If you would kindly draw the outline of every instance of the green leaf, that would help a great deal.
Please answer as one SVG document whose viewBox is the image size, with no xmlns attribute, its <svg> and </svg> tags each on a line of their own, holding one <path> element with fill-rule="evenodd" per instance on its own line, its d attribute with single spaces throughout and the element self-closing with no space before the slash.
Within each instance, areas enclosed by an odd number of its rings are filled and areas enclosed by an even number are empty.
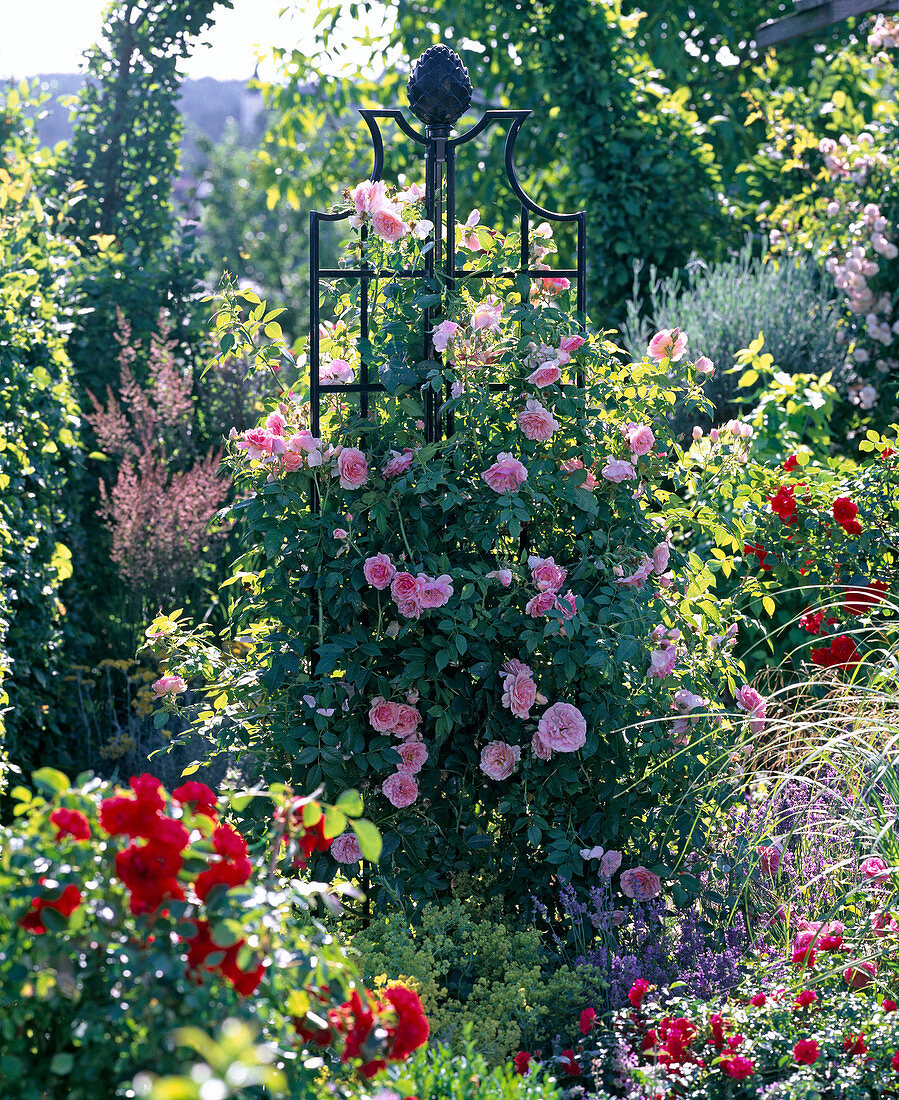
<svg viewBox="0 0 899 1100">
<path fill-rule="evenodd" d="M 351 817 L 358 817 L 363 811 L 363 803 L 362 796 L 355 789 L 350 789 L 343 792 L 337 800 L 336 805 L 342 812 Z"/>
<path fill-rule="evenodd" d="M 58 795 L 70 789 L 70 780 L 62 771 L 48 767 L 44 767 L 33 773 L 32 778 L 35 784 L 52 795 Z"/>
<path fill-rule="evenodd" d="M 334 807 L 326 807 L 324 814 L 325 821 L 324 830 L 325 837 L 331 839 L 343 833 L 347 825 L 347 817 L 342 811 Z"/>
<path fill-rule="evenodd" d="M 49 1068 L 51 1073 L 61 1076 L 69 1074 L 72 1070 L 74 1066 L 74 1058 L 72 1054 L 68 1053 L 58 1053 L 51 1059 Z"/>
<path fill-rule="evenodd" d="M 351 827 L 357 838 L 363 857 L 370 862 L 377 863 L 380 859 L 383 843 L 380 833 L 372 823 L 364 819 L 359 819 L 350 822 Z"/>
</svg>

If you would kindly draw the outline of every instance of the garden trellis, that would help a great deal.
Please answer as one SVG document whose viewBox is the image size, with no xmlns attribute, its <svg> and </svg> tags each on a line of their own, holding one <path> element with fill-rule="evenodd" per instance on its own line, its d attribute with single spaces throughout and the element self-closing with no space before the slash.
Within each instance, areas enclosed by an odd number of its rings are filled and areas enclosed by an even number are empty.
<svg viewBox="0 0 899 1100">
<path fill-rule="evenodd" d="M 423 148 L 426 216 L 434 225 L 434 247 L 426 254 L 424 270 L 376 271 L 362 258 L 357 267 L 321 267 L 320 223 L 347 220 L 353 211 L 310 213 L 310 321 L 309 362 L 312 435 L 319 436 L 321 394 L 358 392 L 361 416 L 368 416 L 370 395 L 386 388 L 372 373 L 363 353 L 358 382 L 334 384 L 320 382 L 320 299 L 323 279 L 357 281 L 360 287 L 360 333 L 363 348 L 369 336 L 372 282 L 382 276 L 433 281 L 438 275 L 449 292 L 461 278 L 483 278 L 485 273 L 461 271 L 456 262 L 456 150 L 498 122 L 508 123 L 504 154 L 504 167 L 508 184 L 520 203 L 519 222 L 521 239 L 520 268 L 502 273 L 512 280 L 523 274 L 537 280 L 549 273 L 530 264 L 531 215 L 550 221 L 576 223 L 576 266 L 551 270 L 551 276 L 575 280 L 577 313 L 583 315 L 586 304 L 586 212 L 562 213 L 543 208 L 526 194 L 516 174 L 514 159 L 515 142 L 531 110 L 489 109 L 473 127 L 453 138 L 454 126 L 471 104 L 472 88 L 466 68 L 457 54 L 442 43 L 429 48 L 414 66 L 406 87 L 412 112 L 426 126 L 423 134 L 410 124 L 399 109 L 363 109 L 359 111 L 371 133 L 374 158 L 371 181 L 381 180 L 384 162 L 384 143 L 378 120 L 393 120 L 404 135 Z M 429 442 L 435 441 L 446 428 L 441 417 L 441 398 L 428 387 L 425 402 L 425 438 Z M 432 320 L 440 311 L 432 304 L 422 308 L 422 348 L 424 361 L 436 358 L 432 338 Z M 363 225 L 360 236 L 364 242 L 369 229 Z"/>
</svg>

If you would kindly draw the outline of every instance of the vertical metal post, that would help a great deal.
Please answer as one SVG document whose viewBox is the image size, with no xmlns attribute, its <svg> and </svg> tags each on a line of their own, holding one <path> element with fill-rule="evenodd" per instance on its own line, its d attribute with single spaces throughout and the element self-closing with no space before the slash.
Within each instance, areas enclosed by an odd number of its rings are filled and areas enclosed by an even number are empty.
<svg viewBox="0 0 899 1100">
<path fill-rule="evenodd" d="M 318 437 L 320 432 L 320 399 L 319 386 L 320 364 L 320 339 L 319 334 L 320 312 L 320 245 L 319 236 L 320 216 L 318 212 L 311 212 L 310 217 L 310 310 L 309 371 L 311 418 L 310 429 L 314 437 Z"/>
</svg>

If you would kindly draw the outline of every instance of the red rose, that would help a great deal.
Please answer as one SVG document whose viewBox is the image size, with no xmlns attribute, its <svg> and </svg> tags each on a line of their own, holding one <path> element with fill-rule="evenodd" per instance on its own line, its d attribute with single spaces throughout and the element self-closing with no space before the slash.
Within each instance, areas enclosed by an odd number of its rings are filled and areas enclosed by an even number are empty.
<svg viewBox="0 0 899 1100">
<path fill-rule="evenodd" d="M 778 515 L 784 524 L 791 525 L 796 521 L 797 506 L 794 498 L 795 486 L 781 486 L 773 497 L 768 498 L 772 513 Z"/>
<path fill-rule="evenodd" d="M 172 798 L 179 803 L 193 806 L 193 812 L 205 815 L 214 821 L 217 816 L 217 796 L 209 787 L 202 783 L 195 781 L 189 781 L 172 792 Z"/>
<path fill-rule="evenodd" d="M 794 1008 L 803 1008 L 817 1002 L 819 998 L 815 992 L 810 990 L 804 990 L 798 994 L 794 1001 Z"/>
<path fill-rule="evenodd" d="M 864 1032 L 857 1035 L 850 1035 L 844 1038 L 843 1045 L 844 1051 L 852 1055 L 858 1055 L 867 1053 L 868 1048 L 865 1042 Z"/>
<path fill-rule="evenodd" d="M 795 469 L 799 466 L 797 454 L 792 454 L 782 463 L 782 469 L 787 472 L 790 472 Z"/>
<path fill-rule="evenodd" d="M 847 497 L 838 497 L 834 502 L 832 506 L 832 513 L 837 522 L 843 526 L 848 522 L 855 520 L 858 515 L 858 507 Z"/>
<path fill-rule="evenodd" d="M 899 1051 L 892 1056 L 891 1065 L 894 1070 L 899 1074 Z"/>
<path fill-rule="evenodd" d="M 199 874 L 194 884 L 194 889 L 200 900 L 205 902 L 212 889 L 216 886 L 223 885 L 229 888 L 244 885 L 252 875 L 252 865 L 249 859 L 244 857 L 233 861 L 219 861 Z"/>
<path fill-rule="evenodd" d="M 426 1042 L 429 1034 L 429 1024 L 418 994 L 405 986 L 398 984 L 389 987 L 384 994 L 385 1000 L 393 1008 L 396 1018 L 395 1024 L 387 1024 L 386 1028 L 390 1041 L 388 1058 L 393 1061 L 403 1061 L 415 1050 Z"/>
<path fill-rule="evenodd" d="M 562 1063 L 561 1064 L 562 1069 L 570 1076 L 579 1076 L 582 1072 L 581 1068 L 576 1059 L 574 1050 L 570 1049 L 561 1052 Z"/>
<path fill-rule="evenodd" d="M 76 840 L 88 840 L 91 834 L 88 818 L 80 811 L 62 807 L 54 810 L 50 816 L 50 821 L 57 829 L 56 841 L 59 842 L 64 836 L 70 836 Z"/>
<path fill-rule="evenodd" d="M 240 968 L 237 961 L 239 953 L 246 942 L 242 939 L 225 950 L 225 955 L 219 967 L 221 974 L 230 981 L 236 992 L 242 996 L 249 996 L 255 993 L 264 975 L 265 970 L 264 963 L 259 963 L 253 970 L 245 971 Z"/>
<path fill-rule="evenodd" d="M 752 1060 L 744 1056 L 736 1055 L 734 1057 L 727 1060 L 722 1063 L 722 1072 L 727 1076 L 734 1079 L 741 1080 L 752 1076 L 755 1068 Z"/>
<path fill-rule="evenodd" d="M 68 919 L 81 903 L 82 896 L 78 888 L 71 883 L 63 889 L 58 898 L 34 897 L 31 903 L 32 911 L 18 921 L 19 925 L 27 930 L 37 934 L 42 934 L 46 932 L 46 928 L 40 915 L 43 909 L 53 909 Z"/>
<path fill-rule="evenodd" d="M 819 1058 L 820 1050 L 817 1042 L 813 1039 L 802 1039 L 797 1042 L 794 1047 L 794 1058 L 797 1064 L 802 1065 L 811 1065 Z"/>
<path fill-rule="evenodd" d="M 644 997 L 649 988 L 649 982 L 643 979 L 637 979 L 632 985 L 627 995 L 630 1003 L 636 1010 L 640 1008 Z"/>
<path fill-rule="evenodd" d="M 217 826 L 212 835 L 213 847 L 218 854 L 229 859 L 236 859 L 247 856 L 248 848 L 244 838 L 235 828 L 226 822 Z"/>
<path fill-rule="evenodd" d="M 888 1013 L 896 1011 L 897 1007 L 897 1003 L 890 999 L 885 998 L 882 1003 L 881 1006 L 884 1012 Z"/>
<path fill-rule="evenodd" d="M 526 1076 L 529 1074 L 530 1062 L 532 1057 L 531 1053 L 524 1051 L 520 1051 L 513 1057 L 513 1064 L 517 1075 Z"/>
<path fill-rule="evenodd" d="M 579 1024 L 580 1031 L 584 1035 L 588 1034 L 594 1027 L 597 1016 L 596 1012 L 592 1007 L 583 1010 L 580 1015 Z"/>
<path fill-rule="evenodd" d="M 764 1006 L 767 1002 L 767 997 L 763 992 L 759 992 L 752 997 L 749 1002 L 752 1005 L 758 1007 Z"/>
<path fill-rule="evenodd" d="M 855 520 L 850 520 L 842 524 L 844 532 L 850 535 L 858 535 L 862 533 L 863 529 L 859 521 Z"/>
</svg>

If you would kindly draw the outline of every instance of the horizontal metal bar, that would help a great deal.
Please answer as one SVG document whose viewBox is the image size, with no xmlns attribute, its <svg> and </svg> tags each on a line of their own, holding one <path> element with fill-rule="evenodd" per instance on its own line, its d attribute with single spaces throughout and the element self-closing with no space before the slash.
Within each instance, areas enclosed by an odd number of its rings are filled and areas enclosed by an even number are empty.
<svg viewBox="0 0 899 1100">
<path fill-rule="evenodd" d="M 577 277 L 580 272 L 577 268 L 541 270 L 535 269 L 510 270 L 499 273 L 488 271 L 467 272 L 457 268 L 455 275 L 460 278 L 514 278 L 521 274 L 525 274 L 533 278 Z M 372 278 L 402 278 L 425 277 L 426 273 L 419 271 L 364 271 L 357 269 L 322 269 L 318 271 L 321 278 L 346 278 L 351 279 Z"/>
<path fill-rule="evenodd" d="M 357 392 L 364 393 L 386 390 L 382 383 L 364 383 L 330 384 L 320 383 L 318 387 L 319 391 L 323 393 Z"/>
</svg>

